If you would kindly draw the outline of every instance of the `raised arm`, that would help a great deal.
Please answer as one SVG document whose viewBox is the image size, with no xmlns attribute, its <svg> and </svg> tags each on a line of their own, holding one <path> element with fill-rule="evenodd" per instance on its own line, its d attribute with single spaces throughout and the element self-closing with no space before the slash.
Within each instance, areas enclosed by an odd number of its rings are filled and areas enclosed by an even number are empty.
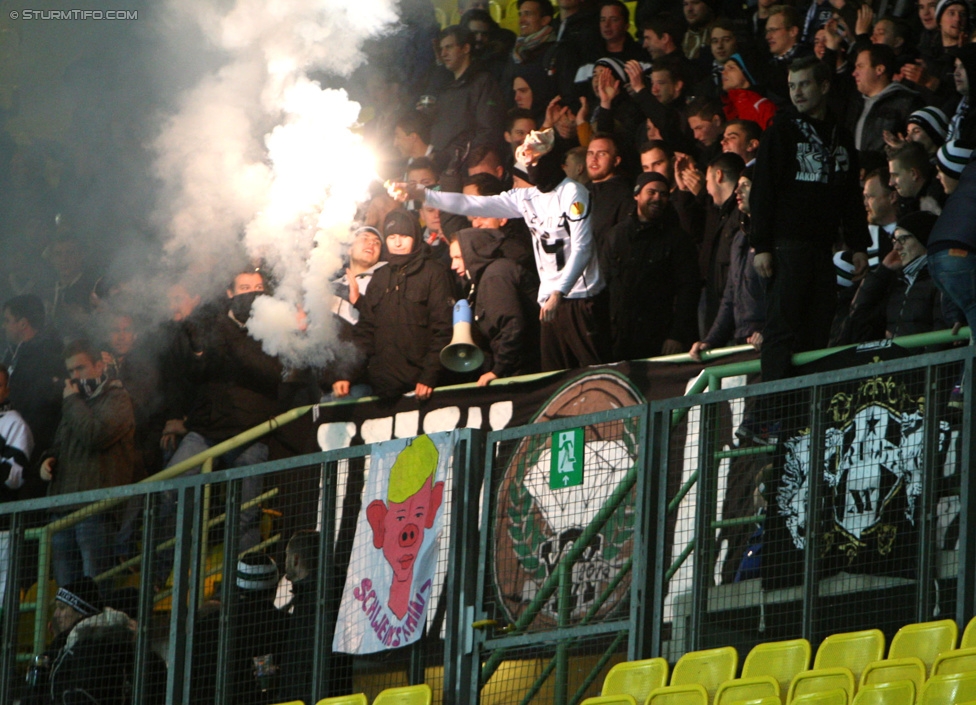
<svg viewBox="0 0 976 705">
<path fill-rule="evenodd" d="M 523 214 L 519 208 L 519 200 L 512 191 L 492 196 L 471 196 L 462 194 L 437 191 L 427 189 L 425 193 L 425 201 L 428 206 L 451 213 L 463 215 L 502 218 L 522 218 Z"/>
</svg>

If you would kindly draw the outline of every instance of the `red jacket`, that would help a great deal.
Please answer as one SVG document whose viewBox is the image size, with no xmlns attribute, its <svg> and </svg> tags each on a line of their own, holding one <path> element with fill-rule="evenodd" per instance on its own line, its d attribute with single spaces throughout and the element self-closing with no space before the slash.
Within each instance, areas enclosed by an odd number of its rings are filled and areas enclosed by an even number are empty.
<svg viewBox="0 0 976 705">
<path fill-rule="evenodd" d="M 741 119 L 751 120 L 759 124 L 764 131 L 777 111 L 776 105 L 756 92 L 745 89 L 733 89 L 722 94 L 722 101 L 726 120 Z"/>
</svg>

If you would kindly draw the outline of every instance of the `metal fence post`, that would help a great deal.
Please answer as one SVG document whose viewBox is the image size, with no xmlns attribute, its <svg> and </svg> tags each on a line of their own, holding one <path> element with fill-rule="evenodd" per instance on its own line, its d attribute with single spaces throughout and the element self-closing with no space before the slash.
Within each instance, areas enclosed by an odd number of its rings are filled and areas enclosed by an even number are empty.
<svg viewBox="0 0 976 705">
<path fill-rule="evenodd" d="M 135 705 L 141 705 L 145 700 L 145 694 L 148 654 L 150 647 L 152 617 L 154 605 L 153 572 L 156 541 L 156 516 L 157 512 L 156 495 L 144 494 L 141 564 L 136 641 L 133 675 L 133 701 Z"/>
<path fill-rule="evenodd" d="M 2 568 L 6 573 L 5 591 L 2 604 L 2 644 L 0 644 L 0 702 L 6 703 L 13 702 L 14 683 L 16 678 L 17 636 L 20 613 L 19 576 L 22 557 L 24 514 L 18 513 L 11 516 L 8 532 L 7 554 L 5 564 Z"/>
<path fill-rule="evenodd" d="M 965 361 L 964 407 L 961 429 L 960 466 L 960 524 L 958 558 L 959 571 L 957 581 L 956 620 L 959 625 L 966 625 L 976 612 L 976 538 L 969 529 L 976 524 L 976 492 L 971 481 L 971 469 L 976 461 L 976 436 L 973 432 L 974 416 L 973 404 L 976 393 L 973 358 L 971 355 Z"/>
<path fill-rule="evenodd" d="M 938 579 L 937 568 L 935 560 L 936 552 L 935 510 L 936 472 L 938 465 L 938 453 L 939 421 L 936 413 L 935 396 L 937 381 L 934 368 L 929 364 L 925 370 L 924 407 L 925 411 L 923 421 L 924 467 L 926 471 L 922 473 L 922 491 L 917 500 L 915 515 L 918 532 L 918 549 L 917 594 L 915 618 L 917 622 L 923 622 L 930 618 L 934 610 L 932 582 Z"/>
<path fill-rule="evenodd" d="M 192 584 L 196 576 L 191 573 L 194 563 L 195 549 L 199 548 L 199 513 L 196 509 L 201 493 L 199 486 L 179 489 L 176 523 L 176 537 L 168 650 L 167 703 L 190 702 L 190 659 L 186 658 L 187 647 L 193 636 L 196 607 L 196 591 Z"/>
<path fill-rule="evenodd" d="M 672 413 L 664 411 L 655 411 L 649 406 L 643 425 L 643 438 L 640 447 L 641 466 L 638 472 L 633 554 L 635 558 L 632 579 L 629 661 L 655 657 L 661 654 L 663 607 L 666 588 L 665 571 L 665 549 L 669 439 Z"/>
<path fill-rule="evenodd" d="M 215 704 L 222 705 L 229 703 L 229 658 L 230 648 L 235 640 L 237 605 L 237 597 L 235 593 L 235 580 L 238 558 L 239 526 L 240 508 L 242 493 L 242 480 L 233 480 L 225 485 L 225 509 L 223 562 L 221 578 L 221 596 L 215 688 Z M 205 506 L 204 515 L 205 523 L 209 516 L 210 493 L 205 491 Z M 202 564 L 206 565 L 207 548 L 204 544 Z M 210 490 L 212 486 L 208 484 L 206 489 Z"/>
<path fill-rule="evenodd" d="M 316 652 L 313 656 L 311 680 L 312 688 L 312 701 L 322 697 L 327 689 L 332 663 L 332 646 L 335 628 L 335 615 L 330 619 L 330 623 L 326 623 L 326 608 L 334 607 L 336 614 L 338 610 L 338 601 L 335 596 L 336 589 L 332 584 L 335 579 L 333 564 L 335 560 L 337 482 L 339 463 L 334 460 L 320 465 L 322 491 L 321 496 L 320 514 L 322 518 L 318 562 L 315 629 L 315 646 Z"/>
<path fill-rule="evenodd" d="M 201 529 L 201 542 L 204 549 L 200 552 L 198 596 L 201 601 L 196 607 L 201 607 L 205 594 L 205 583 L 207 575 L 207 569 L 208 553 L 207 548 L 209 541 L 209 522 L 212 497 L 212 485 L 208 482 L 203 488 L 203 505 Z M 201 474 L 210 475 L 213 469 L 214 460 L 211 456 L 205 460 L 201 467 Z"/>
<path fill-rule="evenodd" d="M 561 630 L 569 627 L 571 620 L 572 565 L 563 559 L 558 566 L 558 625 Z M 557 643 L 555 657 L 556 663 L 554 703 L 566 703 L 568 694 L 569 662 L 569 648 L 570 640 L 564 636 Z"/>
<path fill-rule="evenodd" d="M 811 396 L 809 405 L 810 431 L 810 458 L 807 479 L 807 507 L 806 540 L 804 546 L 804 580 L 802 598 L 802 636 L 814 643 L 819 642 L 814 637 L 814 626 L 819 593 L 817 550 L 823 531 L 822 490 L 824 481 L 823 472 L 823 440 L 824 436 L 822 418 L 820 411 L 821 387 L 815 385 L 811 390 Z"/>
<path fill-rule="evenodd" d="M 35 655 L 40 654 L 44 651 L 46 640 L 46 632 L 49 596 L 48 596 L 51 567 L 51 531 L 45 527 L 40 527 L 38 537 L 38 572 L 36 598 L 34 637 L 33 650 Z"/>
<path fill-rule="evenodd" d="M 692 607 L 689 619 L 690 650 L 701 649 L 703 617 L 707 612 L 707 604 L 709 584 L 712 580 L 711 561 L 713 557 L 714 532 L 712 528 L 714 496 L 713 486 L 717 486 L 717 474 L 715 470 L 715 453 L 718 442 L 718 406 L 714 404 L 703 404 L 700 413 L 700 434 L 698 446 L 698 460 L 699 472 L 695 500 L 695 523 L 692 594 Z"/>
<path fill-rule="evenodd" d="M 470 656 L 473 645 L 473 631 L 476 585 L 479 561 L 479 502 L 484 474 L 484 436 L 479 430 L 463 429 L 454 456 L 449 564 L 452 568 L 447 573 L 444 590 L 448 597 L 444 654 L 444 705 L 465 705 L 467 701 L 465 695 L 477 689 L 478 675 Z"/>
</svg>

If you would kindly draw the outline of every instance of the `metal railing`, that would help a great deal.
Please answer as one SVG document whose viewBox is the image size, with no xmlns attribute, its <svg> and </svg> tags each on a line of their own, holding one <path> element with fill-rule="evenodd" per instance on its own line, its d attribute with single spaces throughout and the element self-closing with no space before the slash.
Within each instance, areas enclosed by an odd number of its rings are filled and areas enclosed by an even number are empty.
<svg viewBox="0 0 976 705">
<path fill-rule="evenodd" d="M 447 616 L 443 654 L 444 689 L 446 702 L 476 702 L 479 691 L 511 653 L 534 644 L 544 653 L 553 645 L 546 666 L 520 699 L 527 704 L 553 676 L 559 702 L 578 703 L 617 653 L 632 658 L 679 652 L 705 644 L 702 620 L 708 615 L 712 589 L 707 565 L 715 552 L 714 531 L 762 520 L 759 515 L 717 518 L 717 466 L 738 458 L 772 453 L 774 446 L 727 448 L 715 444 L 719 406 L 735 399 L 753 398 L 847 382 L 866 374 L 895 373 L 950 364 L 972 366 L 971 348 L 883 363 L 866 370 L 859 368 L 720 392 L 723 378 L 758 372 L 758 361 L 708 367 L 692 386 L 687 397 L 487 434 L 465 428 L 457 453 L 451 529 L 451 571 L 446 574 Z M 213 459 L 306 414 L 312 407 L 300 407 L 131 487 L 0 506 L 0 514 L 12 518 L 8 584 L 15 585 L 25 539 L 40 542 L 37 601 L 20 605 L 15 589 L 5 595 L 0 686 L 0 700 L 9 702 L 16 655 L 16 613 L 36 608 L 33 649 L 36 654 L 44 649 L 50 539 L 55 532 L 137 496 L 145 498 L 143 552 L 130 565 L 147 565 L 160 546 L 153 542 L 154 518 L 150 495 L 164 490 L 180 493 L 174 581 L 168 657 L 170 702 L 180 702 L 190 686 L 186 639 L 193 630 L 193 605 L 199 605 L 205 588 L 207 529 L 223 524 L 231 546 L 240 509 L 238 481 L 253 475 L 266 475 L 301 466 L 321 464 L 322 585 L 329 584 L 329 555 L 334 549 L 336 514 L 342 499 L 337 494 L 335 469 L 340 461 L 370 455 L 369 445 L 222 472 L 219 481 L 228 485 L 228 509 L 211 518 L 210 488 L 217 480 L 207 476 Z M 496 463 L 497 444 L 558 430 L 637 419 L 639 442 L 627 473 L 569 550 L 564 552 L 518 618 L 509 622 L 485 611 L 492 598 L 486 570 L 492 524 L 479 528 L 478 515 L 489 517 L 495 498 L 490 480 L 481 492 L 479 478 Z M 571 619 L 572 573 L 590 541 L 634 493 L 636 499 L 632 517 L 633 553 L 581 617 Z M 973 498 L 965 475 L 960 481 L 961 523 L 955 613 L 961 621 L 973 614 L 976 595 L 976 542 L 966 537 Z M 672 432 L 695 409 L 700 415 L 699 466 L 676 488 L 668 485 Z M 669 585 L 690 559 L 694 563 L 689 612 L 678 615 L 688 626 L 678 627 L 674 614 L 666 619 L 665 602 L 674 587 Z M 816 558 L 808 549 L 803 568 L 811 583 L 802 592 L 802 635 L 815 638 L 814 617 L 819 599 Z M 605 639 L 596 662 L 571 693 L 569 673 L 575 647 L 597 638 Z M 88 501 L 92 504 L 42 528 L 25 529 L 23 513 Z M 695 501 L 694 535 L 681 543 L 668 524 L 684 502 Z M 918 560 L 923 573 L 933 567 L 931 497 L 927 497 Z M 895 340 L 901 347 L 924 347 L 966 340 L 966 329 L 955 336 L 946 331 Z M 973 457 L 971 393 L 967 395 L 961 428 L 960 454 L 965 464 Z M 313 694 L 324 694 L 330 656 L 317 638 Z M 601 609 L 629 580 L 626 616 L 598 617 Z M 533 623 L 555 595 L 557 626 L 543 633 L 533 629 Z M 154 599 L 148 570 L 141 571 L 140 615 L 151 614 Z M 932 604 L 931 589 L 919 583 L 919 615 Z M 793 361 L 800 365 L 844 348 L 797 355 Z M 317 617 L 316 633 L 327 635 L 334 613 Z M 238 556 L 226 550 L 222 567 L 208 572 L 227 574 Z M 147 649 L 149 627 L 140 616 L 139 649 Z M 423 664 L 417 661 L 409 670 L 410 681 L 423 680 Z M 173 479 L 202 463 L 205 471 L 198 477 Z M 712 360 L 744 350 L 739 348 L 705 353 Z M 656 359 L 661 362 L 691 362 L 685 355 Z M 126 564 L 98 577 L 106 579 L 131 566 Z M 931 441 L 933 421 L 929 420 L 926 432 Z M 255 501 L 275 496 L 273 489 Z M 811 413 L 819 402 L 814 391 Z M 814 421 L 812 434 L 823 433 Z M 814 491 L 807 502 L 821 500 Z"/>
<path fill-rule="evenodd" d="M 51 541 L 55 533 L 72 527 L 86 519 L 110 510 L 125 502 L 125 498 L 99 500 L 45 525 L 25 531 L 25 539 L 38 541 L 37 589 L 35 602 L 21 604 L 18 610 L 22 612 L 35 611 L 33 647 L 33 653 L 38 654 L 43 651 L 48 617 L 49 587 L 51 564 Z M 214 460 L 228 452 L 251 443 L 300 418 L 311 410 L 313 406 L 303 406 L 291 410 L 218 444 L 201 453 L 142 480 L 136 484 L 155 483 L 179 477 L 193 469 L 202 466 L 201 474 L 212 473 Z M 202 523 L 202 540 L 206 542 L 208 531 L 223 522 L 225 517 L 210 518 L 210 486 L 206 485 L 204 501 L 204 517 Z M 144 562 L 144 556 L 140 555 L 95 577 L 95 582 L 103 582 Z M 201 583 L 208 576 L 205 553 L 198 573 Z M 155 552 L 175 547 L 176 540 L 172 539 L 155 547 Z M 255 505 L 275 495 L 271 492 L 263 494 L 251 501 Z M 164 599 L 169 593 L 163 593 L 156 596 L 156 601 Z M 31 658 L 29 654 L 20 659 Z M 71 504 L 79 503 L 72 499 Z"/>
</svg>

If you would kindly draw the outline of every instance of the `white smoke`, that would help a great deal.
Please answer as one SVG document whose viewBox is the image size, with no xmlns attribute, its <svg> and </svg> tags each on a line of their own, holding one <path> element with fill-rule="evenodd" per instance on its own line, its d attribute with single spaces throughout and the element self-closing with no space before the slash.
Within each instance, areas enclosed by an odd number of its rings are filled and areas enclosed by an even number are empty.
<svg viewBox="0 0 976 705">
<path fill-rule="evenodd" d="M 247 327 L 267 351 L 293 367 L 326 365 L 335 355 L 329 281 L 340 265 L 341 244 L 348 242 L 355 209 L 375 172 L 374 159 L 354 129 L 360 109 L 342 90 L 325 89 L 309 76 L 315 72 L 346 76 L 363 62 L 362 41 L 385 30 L 395 19 L 392 0 L 239 0 L 231 6 L 215 1 L 173 0 L 171 6 L 178 18 L 192 20 L 225 59 L 219 69 L 207 75 L 185 95 L 154 144 L 157 153 L 156 172 L 164 185 L 167 256 L 190 277 L 209 280 L 215 290 L 233 276 L 242 246 L 252 261 L 262 260 L 272 271 L 277 284 L 274 299 L 259 297 Z"/>
</svg>

